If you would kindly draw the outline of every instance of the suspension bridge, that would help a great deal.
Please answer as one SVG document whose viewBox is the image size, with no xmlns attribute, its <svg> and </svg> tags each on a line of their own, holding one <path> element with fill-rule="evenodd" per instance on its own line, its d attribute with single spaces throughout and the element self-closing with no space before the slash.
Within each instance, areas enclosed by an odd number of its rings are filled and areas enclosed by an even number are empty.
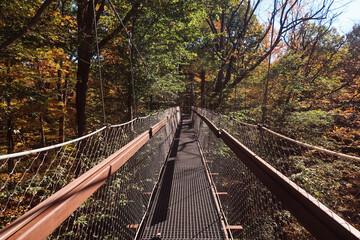
<svg viewBox="0 0 360 240">
<path fill-rule="evenodd" d="M 1 169 L 7 168 L 8 173 L 2 174 L 0 189 L 2 229 L 0 233 L 0 239 L 194 239 L 360 239 L 360 232 L 344 219 L 343 213 L 339 209 L 342 199 L 335 201 L 327 194 L 319 195 L 329 181 L 323 173 L 328 168 L 328 164 L 336 162 L 356 172 L 360 158 L 317 147 L 288 138 L 265 127 L 250 124 L 204 109 L 193 107 L 188 112 L 172 108 L 117 125 L 109 125 L 80 138 L 60 144 L 24 152 L 0 156 Z M 311 169 L 324 185 L 316 183 L 310 186 L 305 177 L 309 177 L 307 169 Z"/>
</svg>

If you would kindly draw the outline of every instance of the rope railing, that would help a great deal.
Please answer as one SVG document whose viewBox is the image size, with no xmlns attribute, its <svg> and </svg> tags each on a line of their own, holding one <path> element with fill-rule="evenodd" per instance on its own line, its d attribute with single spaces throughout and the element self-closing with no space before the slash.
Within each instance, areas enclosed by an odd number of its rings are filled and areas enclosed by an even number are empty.
<svg viewBox="0 0 360 240">
<path fill-rule="evenodd" d="M 350 207 L 356 203 L 356 193 L 355 198 L 345 193 L 357 191 L 352 189 L 352 183 L 357 184 L 356 181 L 360 167 L 360 158 L 358 157 L 332 151 L 321 147 L 315 146 L 292 139 L 269 129 L 267 127 L 250 124 L 245 124 L 231 117 L 226 116 L 211 112 L 207 110 L 203 110 L 205 115 L 210 113 L 222 124 L 224 129 L 231 133 L 254 152 L 284 174 L 317 198 L 328 207 L 344 218 L 355 226 L 360 229 L 359 219 L 356 210 Z M 346 209 L 344 205 L 348 206 Z"/>
<path fill-rule="evenodd" d="M 352 160 L 360 161 L 360 157 L 358 157 L 350 155 L 337 152 L 333 151 L 320 147 L 315 146 L 310 144 L 304 143 L 285 136 L 269 129 L 263 126 L 258 126 L 261 128 L 270 133 L 290 142 L 292 142 L 304 147 L 311 149 L 327 154 L 335 156 L 341 158 L 345 159 Z"/>
<path fill-rule="evenodd" d="M 278 137 L 288 141 L 291 142 L 295 143 L 301 146 L 331 155 L 333 155 L 344 159 L 355 160 L 360 161 L 360 157 L 350 155 L 329 150 L 325 148 L 316 146 L 299 141 L 286 136 L 276 132 L 264 126 L 259 124 L 260 125 L 251 124 L 244 122 L 238 120 L 232 117 L 229 117 L 225 116 L 229 119 L 236 122 L 241 125 L 256 128 L 262 129 Z"/>
<path fill-rule="evenodd" d="M 84 139 L 91 137 L 91 136 L 100 132 L 104 130 L 107 127 L 103 127 L 93 132 L 78 138 L 68 141 L 62 143 L 49 146 L 41 148 L 25 151 L 17 153 L 15 153 L 4 155 L 0 155 L 0 160 L 15 158 L 31 154 L 38 153 L 54 149 L 74 143 L 78 142 Z M 122 124 L 124 125 L 128 124 L 126 123 Z"/>
<path fill-rule="evenodd" d="M 208 162 L 208 166 L 212 174 L 219 196 L 224 196 L 221 200 L 223 209 L 230 225 L 243 225 L 243 239 L 310 239 L 314 237 L 321 239 L 360 239 L 360 233 L 348 221 L 357 227 L 356 222 L 351 222 L 339 209 L 342 202 L 346 201 L 346 196 L 334 196 L 342 185 L 343 173 L 336 168 L 341 166 L 343 170 L 353 172 L 358 162 L 342 158 L 302 146 L 257 127 L 242 124 L 229 118 L 204 109 L 193 108 L 194 125 L 197 130 L 200 142 Z M 339 188 L 331 189 L 332 185 Z"/>
<path fill-rule="evenodd" d="M 151 192 L 157 177 L 156 173 L 160 169 L 172 140 L 171 136 L 179 121 L 178 109 L 172 108 L 156 114 L 136 119 L 124 124 L 108 126 L 82 138 L 73 140 L 55 147 L 45 148 L 24 154 L 13 154 L 2 159 L 3 169 L 12 159 L 13 167 L 9 173 L 2 173 L 1 184 L 1 223 L 2 227 L 14 222 L 0 232 L 1 239 L 16 239 L 24 234 L 34 234 L 39 233 L 46 237 L 45 233 L 50 234 L 57 226 L 62 225 L 49 237 L 65 239 L 92 238 L 101 233 L 105 238 L 113 234 L 128 236 L 120 239 L 128 239 L 135 236 L 136 230 L 132 225 L 140 223 L 146 204 L 150 196 L 146 192 Z M 130 215 L 122 218 L 111 213 L 111 211 Z M 103 219 L 112 224 L 104 226 Z M 99 187 L 95 194 L 91 195 Z M 120 226 L 114 226 L 115 222 Z M 115 173 L 116 168 L 120 170 Z"/>
<path fill-rule="evenodd" d="M 61 147 L 73 143 L 78 142 L 102 131 L 108 127 L 112 128 L 121 127 L 127 125 L 136 121 L 151 118 L 149 117 L 155 118 L 155 116 L 159 113 L 155 113 L 153 114 L 149 114 L 145 116 L 137 117 L 129 121 L 124 123 L 106 126 L 103 127 L 95 131 L 81 137 L 61 143 L 41 148 L 15 153 L 8 154 L 4 155 L 0 155 L 0 160 L 15 158 L 35 153 L 43 152 L 46 151 Z M 4 163 L 1 167 L 3 167 Z"/>
<path fill-rule="evenodd" d="M 239 237 L 233 234 L 234 238 L 247 239 L 300 239 L 287 234 L 286 229 L 282 227 L 290 221 L 283 216 L 289 216 L 289 212 L 286 211 L 281 203 L 251 171 L 247 167 L 231 150 L 222 140 L 219 133 L 220 129 L 215 126 L 219 126 L 219 120 L 218 115 L 212 114 L 208 114 L 205 116 L 204 112 L 198 109 L 198 114 L 193 113 L 194 127 L 197 131 L 198 139 L 205 157 L 207 166 L 215 186 L 217 194 L 221 203 L 221 207 L 229 225 L 242 226 L 242 231 Z M 213 124 L 214 128 L 207 127 L 209 122 Z M 307 232 L 307 236 L 311 235 Z M 207 119 L 207 121 L 202 120 Z"/>
</svg>

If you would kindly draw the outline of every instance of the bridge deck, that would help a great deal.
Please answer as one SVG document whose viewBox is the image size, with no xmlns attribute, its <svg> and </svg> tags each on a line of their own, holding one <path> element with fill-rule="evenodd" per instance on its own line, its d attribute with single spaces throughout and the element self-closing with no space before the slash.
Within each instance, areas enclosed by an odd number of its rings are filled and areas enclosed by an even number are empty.
<svg viewBox="0 0 360 240">
<path fill-rule="evenodd" d="M 190 121 L 184 120 L 182 125 L 177 133 L 168 161 L 151 209 L 150 214 L 141 239 L 165 240 L 163 239 L 225 239 L 224 232 L 211 190 L 210 184 L 207 177 L 206 172 L 196 140 L 194 131 Z"/>
</svg>

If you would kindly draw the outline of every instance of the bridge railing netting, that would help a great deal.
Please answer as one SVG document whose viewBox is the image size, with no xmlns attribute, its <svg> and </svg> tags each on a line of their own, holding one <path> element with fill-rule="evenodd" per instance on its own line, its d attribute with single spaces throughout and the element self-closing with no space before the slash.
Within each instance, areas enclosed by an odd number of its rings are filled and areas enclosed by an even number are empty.
<svg viewBox="0 0 360 240">
<path fill-rule="evenodd" d="M 197 131 L 199 141 L 214 183 L 220 200 L 223 212 L 227 220 L 227 225 L 241 225 L 243 229 L 240 239 L 312 239 L 311 235 L 299 224 L 289 211 L 285 210 L 281 203 L 241 161 L 237 157 L 225 144 L 221 139 L 216 137 L 208 127 L 198 116 L 194 114 L 194 126 Z M 221 120 L 217 115 L 211 112 L 202 111 L 207 117 L 211 121 L 218 126 Z"/>
<path fill-rule="evenodd" d="M 231 117 L 223 115 L 204 109 L 193 108 L 207 118 L 215 125 L 231 134 L 253 152 L 302 188 L 316 199 L 347 221 L 342 224 L 347 225 L 351 223 L 358 230 L 360 219 L 352 204 L 356 204 L 356 196 L 344 195 L 346 188 L 351 188 L 351 181 L 350 176 L 357 176 L 360 168 L 359 160 L 355 157 L 332 154 L 309 147 L 305 144 L 298 143 L 287 139 L 280 135 L 275 134 L 268 129 L 258 126 L 241 122 Z M 220 200 L 229 225 L 242 225 L 244 229 L 242 239 L 310 239 L 314 237 L 297 221 L 290 211 L 286 210 L 273 194 L 265 187 L 220 138 L 215 136 L 197 114 L 193 114 L 194 123 L 198 133 L 200 143 L 204 152 L 218 192 L 224 192 L 228 194 L 220 194 Z"/>
<path fill-rule="evenodd" d="M 162 120 L 174 112 L 176 108 L 172 108 L 143 117 L 139 117 L 125 124 L 111 125 L 102 128 L 86 137 L 55 146 L 26 153 L 14 154 L 0 157 L 1 165 L 0 194 L 1 208 L 1 228 L 3 228 L 83 174 L 123 147 L 145 131 L 149 131 L 150 127 Z M 159 172 L 169 150 L 179 119 L 179 112 L 176 117 L 167 122 L 161 129 L 114 174 L 110 176 L 102 186 L 50 235 L 48 239 L 133 239 L 147 207 L 153 189 L 159 177 Z"/>
</svg>

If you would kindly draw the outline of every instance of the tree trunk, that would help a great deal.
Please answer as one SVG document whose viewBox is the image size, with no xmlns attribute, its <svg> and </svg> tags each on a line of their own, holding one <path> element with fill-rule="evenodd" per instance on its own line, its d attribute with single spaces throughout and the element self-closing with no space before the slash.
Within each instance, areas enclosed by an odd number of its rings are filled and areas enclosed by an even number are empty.
<svg viewBox="0 0 360 240">
<path fill-rule="evenodd" d="M 64 123 L 63 120 L 64 109 L 63 106 L 60 106 L 61 115 L 59 118 L 59 124 L 58 133 L 59 143 L 63 142 L 64 131 L 63 126 Z M 58 74 L 57 72 L 58 77 L 58 81 L 57 85 L 58 89 L 58 101 L 61 102 L 62 102 L 62 77 L 61 70 L 58 70 Z M 60 61 L 60 67 L 62 67 L 62 63 Z"/>
<path fill-rule="evenodd" d="M 40 113 L 40 131 L 41 139 L 42 147 L 45 147 L 46 145 L 46 138 L 44 128 L 44 122 L 43 113 Z"/>
<path fill-rule="evenodd" d="M 212 95 L 213 100 L 214 99 L 216 98 L 217 100 L 214 104 L 213 108 L 215 109 L 220 106 L 221 106 L 222 102 L 223 102 L 224 92 L 223 92 L 226 86 L 230 81 L 231 80 L 233 63 L 235 62 L 236 58 L 232 56 L 230 59 L 230 60 L 226 69 L 226 74 L 224 77 L 224 72 L 223 68 L 220 69 L 218 75 L 218 77 L 214 92 Z"/>
<path fill-rule="evenodd" d="M 76 113 L 77 133 L 78 137 L 83 136 L 86 130 L 86 116 L 85 112 L 86 102 L 86 98 L 88 86 L 88 81 L 90 69 L 90 62 L 93 55 L 92 52 L 92 46 L 94 39 L 92 35 L 93 31 L 93 22 L 94 18 L 93 11 L 93 6 L 91 1 L 83 0 L 78 0 L 78 11 L 77 15 L 78 31 L 79 38 L 78 55 L 78 69 L 77 73 L 76 96 Z"/>
<path fill-rule="evenodd" d="M 223 80 L 224 76 L 223 69 L 221 68 L 218 73 L 217 80 L 214 91 L 211 98 L 212 100 L 210 108 L 212 109 L 216 109 L 219 105 L 219 100 L 221 92 Z"/>
<path fill-rule="evenodd" d="M 77 133 L 78 137 L 83 136 L 86 131 L 86 115 L 85 111 L 86 105 L 86 98 L 88 86 L 88 81 L 90 69 L 90 62 L 92 57 L 95 44 L 94 36 L 94 17 L 93 2 L 86 0 L 78 0 L 78 9 L 77 18 L 79 42 L 78 49 L 78 69 L 77 73 L 76 96 L 76 113 Z M 122 24 L 107 36 L 102 39 L 99 43 L 99 48 L 102 48 L 122 30 Z M 127 14 L 121 22 L 125 25 L 129 20 L 136 12 L 140 4 L 139 0 L 133 4 L 132 9 Z M 101 5 L 96 14 L 98 20 L 100 16 L 104 9 L 104 1 L 102 1 Z"/>
<path fill-rule="evenodd" d="M 289 92 L 284 102 L 280 104 L 283 104 L 284 106 L 283 105 L 283 110 L 281 114 L 280 115 L 278 122 L 281 128 L 283 128 L 285 119 L 287 115 L 290 110 L 289 104 L 291 99 L 292 93 L 293 92 Z"/>
<path fill-rule="evenodd" d="M 129 121 L 133 119 L 135 116 L 136 107 L 135 90 L 134 80 L 133 71 L 133 53 L 134 47 L 129 41 L 129 56 L 130 66 L 130 70 L 128 73 L 128 113 Z"/>
<path fill-rule="evenodd" d="M 61 143 L 65 141 L 65 123 L 64 108 L 63 109 L 63 113 L 61 117 L 59 119 L 59 143 Z"/>
<path fill-rule="evenodd" d="M 215 87 L 214 92 L 216 95 L 220 93 L 222 91 L 223 87 L 223 81 L 224 77 L 223 68 L 221 68 L 218 73 L 217 77 L 217 81 Z"/>
<path fill-rule="evenodd" d="M 192 105 L 193 107 L 195 103 L 195 99 L 194 84 L 194 75 L 193 73 L 189 73 L 191 74 L 189 75 L 191 84 L 190 91 L 190 108 Z"/>
<path fill-rule="evenodd" d="M 200 87 L 201 95 L 201 103 L 200 105 L 203 109 L 205 106 L 205 79 L 206 75 L 205 70 L 202 70 L 200 74 L 201 83 Z"/>
<path fill-rule="evenodd" d="M 14 148 L 14 141 L 12 133 L 13 129 L 12 123 L 11 104 L 11 98 L 9 97 L 6 98 L 7 110 L 7 154 L 9 154 L 13 152 Z M 9 175 L 13 170 L 14 166 L 14 160 L 15 159 L 12 158 L 8 159 L 8 163 L 7 165 Z M 7 83 L 7 87 L 9 87 L 12 81 L 12 77 L 8 77 L 6 83 Z M 7 66 L 7 75 L 9 75 L 11 71 L 10 64 L 12 63 L 8 63 Z"/>
<path fill-rule="evenodd" d="M 11 105 L 11 101 L 8 97 L 6 100 L 7 106 L 7 115 L 8 113 L 7 122 L 7 153 L 9 154 L 13 152 L 14 148 L 14 143 L 12 134 L 13 126 L 12 128 L 12 123 L 11 108 L 10 110 Z M 10 174 L 12 171 L 14 167 L 14 159 L 9 159 L 8 162 L 8 173 Z"/>
<path fill-rule="evenodd" d="M 264 85 L 264 89 L 263 100 L 261 110 L 262 108 L 262 114 L 261 123 L 264 124 L 265 124 L 267 115 L 267 105 L 268 93 L 269 77 L 266 77 L 265 80 Z"/>
<path fill-rule="evenodd" d="M 213 109 L 217 108 L 220 105 L 219 100 L 223 97 L 221 96 L 224 85 L 223 86 L 224 77 L 224 73 L 225 63 L 222 63 L 222 64 L 217 75 L 214 91 L 212 95 L 213 102 L 212 102 L 210 107 Z M 225 37 L 223 34 L 225 30 L 225 13 L 223 12 L 221 13 L 220 22 L 220 36 L 216 46 L 218 54 L 220 58 L 224 59 L 224 54 L 223 50 L 224 50 Z M 212 33 L 217 33 L 216 30 Z"/>
<path fill-rule="evenodd" d="M 66 121 L 65 117 L 65 113 L 67 102 L 67 96 L 68 74 L 64 79 L 64 86 L 62 83 L 62 75 L 61 70 L 58 70 L 58 101 L 62 103 L 61 108 L 61 115 L 59 118 L 59 130 L 58 128 L 59 134 L 59 143 L 61 143 L 65 141 L 65 121 Z"/>
<path fill-rule="evenodd" d="M 129 121 L 133 119 L 134 118 L 133 105 L 133 99 L 131 79 L 131 74 L 129 71 L 128 76 L 128 97 L 127 101 L 128 113 L 128 119 Z"/>
<path fill-rule="evenodd" d="M 225 15 L 223 11 L 221 14 L 221 21 L 220 25 L 221 24 L 220 30 L 221 36 L 220 34 L 219 44 L 219 48 L 218 50 L 220 54 L 221 52 L 224 48 L 224 43 L 225 37 L 222 33 L 224 33 L 225 29 Z"/>
<path fill-rule="evenodd" d="M 264 87 L 265 87 L 264 91 L 262 107 L 262 118 L 261 120 L 262 124 L 265 124 L 266 120 L 267 110 L 268 89 L 268 87 L 270 79 L 271 58 L 272 56 L 270 51 L 268 62 L 267 76 L 265 80 Z M 274 23 L 274 19 L 272 19 L 271 32 L 270 47 L 273 46 L 273 41 Z"/>
<path fill-rule="evenodd" d="M 149 110 L 152 111 L 154 109 L 153 104 L 154 106 L 153 101 L 153 95 L 151 94 L 149 98 L 150 98 L 149 101 Z"/>
<path fill-rule="evenodd" d="M 66 131 L 65 133 L 66 125 L 66 112 L 68 92 L 67 93 L 68 87 L 68 80 L 70 76 L 69 72 L 65 77 L 64 82 L 62 97 L 63 103 L 63 113 L 62 118 L 63 136 L 63 142 L 65 141 L 66 137 Z"/>
<path fill-rule="evenodd" d="M 88 86 L 88 80 L 90 68 L 90 64 L 83 61 L 90 62 L 90 49 L 83 45 L 87 44 L 80 44 L 78 52 L 79 52 L 79 56 L 82 60 L 79 59 L 78 66 L 77 76 L 76 93 L 76 111 L 77 115 L 76 117 L 78 137 L 80 137 L 84 135 L 86 128 L 86 117 L 85 112 L 86 102 L 86 98 Z"/>
</svg>

